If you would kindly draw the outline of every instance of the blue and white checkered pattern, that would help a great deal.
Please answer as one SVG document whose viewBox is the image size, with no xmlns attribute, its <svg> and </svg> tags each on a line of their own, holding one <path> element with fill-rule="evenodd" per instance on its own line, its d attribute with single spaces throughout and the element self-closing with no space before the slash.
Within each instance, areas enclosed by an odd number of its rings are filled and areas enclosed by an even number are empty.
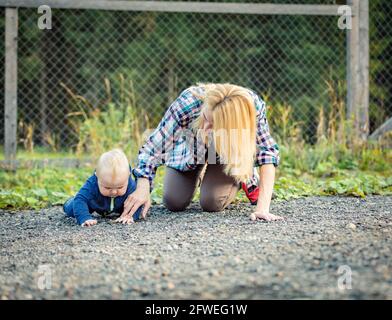
<svg viewBox="0 0 392 320">
<path fill-rule="evenodd" d="M 140 150 L 138 156 L 138 165 L 133 170 L 134 177 L 144 177 L 149 179 L 152 188 L 156 170 L 161 164 L 182 171 L 187 171 L 195 169 L 197 164 L 205 160 L 205 147 L 203 142 L 193 133 L 192 124 L 199 116 L 201 111 L 202 100 L 194 95 L 194 92 L 204 90 L 200 87 L 190 87 L 182 92 L 179 96 L 170 106 L 156 129 L 150 135 L 145 143 Z M 250 95 L 253 97 L 256 109 L 257 128 L 256 137 L 256 146 L 255 167 L 265 164 L 274 164 L 276 167 L 279 163 L 279 147 L 271 136 L 266 116 L 266 106 L 264 101 L 255 93 L 249 90 Z M 250 187 L 258 183 L 258 178 L 255 176 L 245 183 Z"/>
</svg>

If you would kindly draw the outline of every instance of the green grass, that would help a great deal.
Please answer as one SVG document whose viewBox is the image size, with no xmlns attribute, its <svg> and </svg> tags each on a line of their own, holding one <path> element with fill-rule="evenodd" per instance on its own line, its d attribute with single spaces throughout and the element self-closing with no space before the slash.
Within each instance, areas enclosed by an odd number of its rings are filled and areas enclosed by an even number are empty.
<svg viewBox="0 0 392 320">
<path fill-rule="evenodd" d="M 67 158 L 71 159 L 82 158 L 87 157 L 87 155 L 77 156 L 74 152 L 66 150 L 62 150 L 54 152 L 47 148 L 35 147 L 32 152 L 27 151 L 23 149 L 18 149 L 16 158 L 19 160 L 32 160 L 55 159 L 62 159 Z M 5 159 L 3 149 L 3 147 L 0 147 L 0 161 Z"/>
<path fill-rule="evenodd" d="M 277 172 L 277 177 L 274 191 L 277 200 L 286 200 L 300 197 L 316 195 L 335 195 L 364 197 L 370 194 L 392 195 L 392 168 L 389 157 L 390 151 L 372 157 L 372 163 L 367 163 L 367 168 L 360 169 L 368 159 L 369 155 L 364 152 L 365 156 L 354 159 L 350 153 L 345 154 L 343 158 L 338 161 L 325 156 L 314 161 L 311 149 L 303 149 L 302 151 L 308 159 L 307 170 L 303 170 L 304 163 L 298 161 L 295 151 L 282 149 L 283 158 Z M 38 209 L 54 205 L 62 204 L 67 198 L 75 194 L 86 180 L 93 172 L 93 168 L 77 168 L 73 169 L 57 168 L 34 168 L 30 169 L 20 169 L 15 172 L 0 171 L 0 209 Z M 152 199 L 155 204 L 162 203 L 164 167 L 158 169 L 155 184 L 155 188 L 152 194 Z M 242 191 L 237 196 L 236 202 L 248 201 Z M 197 192 L 195 199 L 199 196 Z"/>
</svg>

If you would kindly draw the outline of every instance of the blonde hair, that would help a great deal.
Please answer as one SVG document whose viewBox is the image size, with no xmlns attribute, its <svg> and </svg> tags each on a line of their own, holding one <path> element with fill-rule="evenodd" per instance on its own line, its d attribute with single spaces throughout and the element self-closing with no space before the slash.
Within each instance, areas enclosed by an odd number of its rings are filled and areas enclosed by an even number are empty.
<svg viewBox="0 0 392 320">
<path fill-rule="evenodd" d="M 119 175 L 130 172 L 128 160 L 124 152 L 120 149 L 113 149 L 101 155 L 98 161 L 96 169 L 96 173 L 97 177 L 101 177 L 103 173 L 107 173 L 111 174 L 111 177 L 114 181 Z"/>
<path fill-rule="evenodd" d="M 234 178 L 238 182 L 245 181 L 251 177 L 253 172 L 254 157 L 256 150 L 256 112 L 254 103 L 249 90 L 239 86 L 227 83 L 223 84 L 201 84 L 204 89 L 204 96 L 192 92 L 204 101 L 201 113 L 199 117 L 195 122 L 194 127 L 203 128 L 204 124 L 204 120 L 202 114 L 204 110 L 210 111 L 213 119 L 212 130 L 216 150 L 225 166 L 224 172 Z M 204 135 L 203 140 L 207 137 Z"/>
</svg>

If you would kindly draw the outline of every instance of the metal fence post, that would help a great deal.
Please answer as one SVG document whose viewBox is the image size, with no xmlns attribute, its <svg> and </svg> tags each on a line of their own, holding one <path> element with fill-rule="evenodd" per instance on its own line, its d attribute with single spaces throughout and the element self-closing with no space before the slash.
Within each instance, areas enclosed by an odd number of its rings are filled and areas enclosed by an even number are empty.
<svg viewBox="0 0 392 320">
<path fill-rule="evenodd" d="M 17 48 L 18 26 L 18 8 L 6 8 L 5 11 L 5 86 L 4 127 L 4 136 L 5 140 L 4 145 L 5 158 L 7 162 L 12 168 L 16 158 L 17 138 Z"/>
<path fill-rule="evenodd" d="M 368 0 L 349 0 L 348 2 L 352 7 L 352 28 L 347 30 L 347 118 L 353 121 L 353 126 L 355 137 L 361 140 L 366 140 L 369 132 L 369 45 L 369 7 Z"/>
<path fill-rule="evenodd" d="M 358 73 L 358 64 L 359 58 L 358 56 L 359 52 L 358 47 L 359 43 L 358 4 L 359 0 L 348 0 L 348 4 L 352 6 L 352 23 L 351 28 L 347 29 L 347 73 L 347 119 L 353 121 L 353 127 L 355 136 L 357 136 L 357 118 L 358 120 L 357 109 L 356 93 L 358 86 L 358 81 L 357 77 Z"/>
<path fill-rule="evenodd" d="M 360 82 L 359 95 L 359 134 L 361 140 L 367 140 L 369 133 L 369 0 L 361 0 L 359 4 L 359 55 L 360 59 L 359 64 L 359 78 Z"/>
</svg>

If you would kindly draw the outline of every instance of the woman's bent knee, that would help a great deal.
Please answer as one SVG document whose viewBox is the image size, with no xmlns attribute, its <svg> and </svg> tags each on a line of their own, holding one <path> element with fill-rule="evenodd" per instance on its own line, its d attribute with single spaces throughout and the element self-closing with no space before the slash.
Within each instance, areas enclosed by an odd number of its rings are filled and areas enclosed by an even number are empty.
<svg viewBox="0 0 392 320">
<path fill-rule="evenodd" d="M 224 210 L 225 208 L 225 201 L 222 201 L 216 198 L 216 197 L 209 196 L 205 196 L 200 198 L 200 206 L 202 207 L 203 211 L 210 212 L 219 212 Z"/>
<path fill-rule="evenodd" d="M 187 208 L 190 203 L 190 201 L 186 201 L 179 199 L 179 198 L 172 195 L 164 195 L 163 199 L 163 203 L 168 210 L 173 211 L 183 211 Z"/>
</svg>

